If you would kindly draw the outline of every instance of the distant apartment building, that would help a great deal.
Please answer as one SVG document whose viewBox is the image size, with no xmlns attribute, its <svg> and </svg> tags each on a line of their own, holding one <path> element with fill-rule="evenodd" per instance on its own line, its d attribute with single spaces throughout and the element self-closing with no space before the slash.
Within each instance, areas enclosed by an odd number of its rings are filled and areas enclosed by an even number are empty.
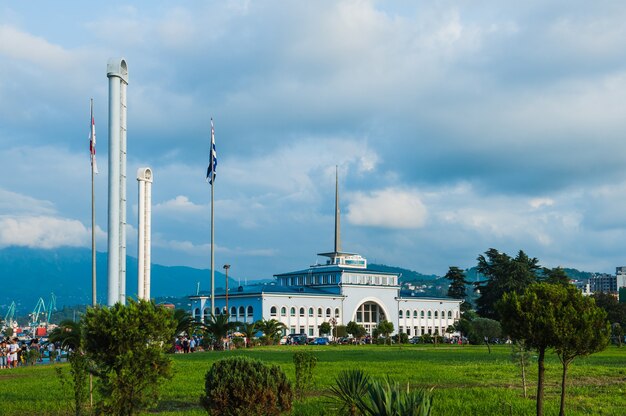
<svg viewBox="0 0 626 416">
<path fill-rule="evenodd" d="M 579 281 L 575 284 L 585 293 L 604 293 L 617 294 L 621 288 L 626 288 L 626 266 L 616 267 L 616 273 L 613 275 L 606 273 L 601 273 L 593 274 L 592 277 L 585 281 Z"/>
</svg>

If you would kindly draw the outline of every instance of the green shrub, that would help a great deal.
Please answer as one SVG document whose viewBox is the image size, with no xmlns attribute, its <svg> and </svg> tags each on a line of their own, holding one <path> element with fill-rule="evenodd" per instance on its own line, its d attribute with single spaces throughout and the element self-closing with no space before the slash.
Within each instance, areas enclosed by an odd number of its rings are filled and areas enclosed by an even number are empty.
<svg viewBox="0 0 626 416">
<path fill-rule="evenodd" d="M 315 355 L 310 352 L 296 352 L 293 357 L 293 361 L 295 366 L 296 380 L 296 393 L 298 398 L 301 399 L 304 397 L 304 393 L 312 384 L 313 370 L 317 363 L 317 359 Z"/>
<path fill-rule="evenodd" d="M 243 348 L 245 345 L 244 338 L 242 337 L 233 337 L 232 340 L 233 345 L 234 345 L 236 349 Z"/>
<path fill-rule="evenodd" d="M 243 357 L 230 357 L 215 362 L 205 376 L 205 394 L 201 396 L 201 404 L 207 411 L 209 415 L 219 416 L 250 415 L 279 415 L 290 410 L 292 406 L 293 396 L 292 387 L 283 370 L 278 366 L 269 366 L 260 361 Z"/>
</svg>

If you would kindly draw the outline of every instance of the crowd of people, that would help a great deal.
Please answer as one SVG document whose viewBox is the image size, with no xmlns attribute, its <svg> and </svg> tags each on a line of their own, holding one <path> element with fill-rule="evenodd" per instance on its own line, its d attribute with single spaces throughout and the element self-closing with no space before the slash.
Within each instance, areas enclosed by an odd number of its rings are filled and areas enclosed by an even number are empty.
<svg viewBox="0 0 626 416">
<path fill-rule="evenodd" d="M 44 355 L 48 357 L 49 362 L 60 361 L 61 357 L 60 350 L 60 345 L 51 342 L 45 343 L 41 343 L 39 338 L 33 338 L 29 340 L 21 340 L 16 337 L 3 339 L 0 342 L 0 369 L 5 369 L 14 368 L 27 364 L 29 355 L 36 362 L 43 362 Z M 31 351 L 37 352 L 32 354 Z"/>
</svg>

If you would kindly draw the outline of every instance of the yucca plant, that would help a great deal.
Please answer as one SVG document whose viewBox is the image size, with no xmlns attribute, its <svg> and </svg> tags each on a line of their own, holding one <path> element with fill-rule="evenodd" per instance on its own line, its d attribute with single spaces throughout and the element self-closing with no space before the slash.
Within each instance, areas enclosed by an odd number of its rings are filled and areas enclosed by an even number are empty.
<svg viewBox="0 0 626 416">
<path fill-rule="evenodd" d="M 335 384 L 330 387 L 329 396 L 333 398 L 337 406 L 336 410 L 343 415 L 357 416 L 365 414 L 361 410 L 363 406 L 362 401 L 367 392 L 370 381 L 369 376 L 359 369 L 342 370 L 335 379 Z"/>
<path fill-rule="evenodd" d="M 361 370 L 346 370 L 341 372 L 335 380 L 335 384 L 330 389 L 331 396 L 339 403 L 338 411 L 342 414 L 353 416 L 359 415 L 368 416 L 430 416 L 432 408 L 432 390 L 417 390 L 411 391 L 408 382 L 405 389 L 398 383 L 389 378 L 382 380 L 370 380 L 369 376 Z"/>
<path fill-rule="evenodd" d="M 432 390 L 417 390 L 411 391 L 408 382 L 404 390 L 399 383 L 388 378 L 384 380 L 372 380 L 369 384 L 367 394 L 364 400 L 361 401 L 361 409 L 364 414 L 374 416 L 429 416 L 432 408 Z"/>
</svg>

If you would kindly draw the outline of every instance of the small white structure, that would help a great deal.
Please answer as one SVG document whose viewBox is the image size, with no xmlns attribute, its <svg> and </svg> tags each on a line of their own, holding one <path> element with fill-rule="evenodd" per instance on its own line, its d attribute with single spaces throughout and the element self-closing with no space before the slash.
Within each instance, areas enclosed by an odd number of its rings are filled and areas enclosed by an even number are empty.
<svg viewBox="0 0 626 416">
<path fill-rule="evenodd" d="M 107 76 L 109 80 L 109 112 L 108 127 L 109 133 L 108 176 L 108 291 L 107 304 L 111 306 L 119 302 L 124 304 L 126 299 L 126 163 L 127 144 L 126 129 L 127 110 L 126 93 L 128 82 L 128 71 L 126 61 L 122 58 L 113 58 L 108 61 L 107 68 Z"/>
<path fill-rule="evenodd" d="M 138 168 L 137 174 L 138 188 L 139 191 L 138 200 L 138 291 L 137 295 L 138 299 L 150 300 L 150 279 L 151 257 L 151 190 L 153 179 L 152 169 L 148 167 Z"/>
</svg>

